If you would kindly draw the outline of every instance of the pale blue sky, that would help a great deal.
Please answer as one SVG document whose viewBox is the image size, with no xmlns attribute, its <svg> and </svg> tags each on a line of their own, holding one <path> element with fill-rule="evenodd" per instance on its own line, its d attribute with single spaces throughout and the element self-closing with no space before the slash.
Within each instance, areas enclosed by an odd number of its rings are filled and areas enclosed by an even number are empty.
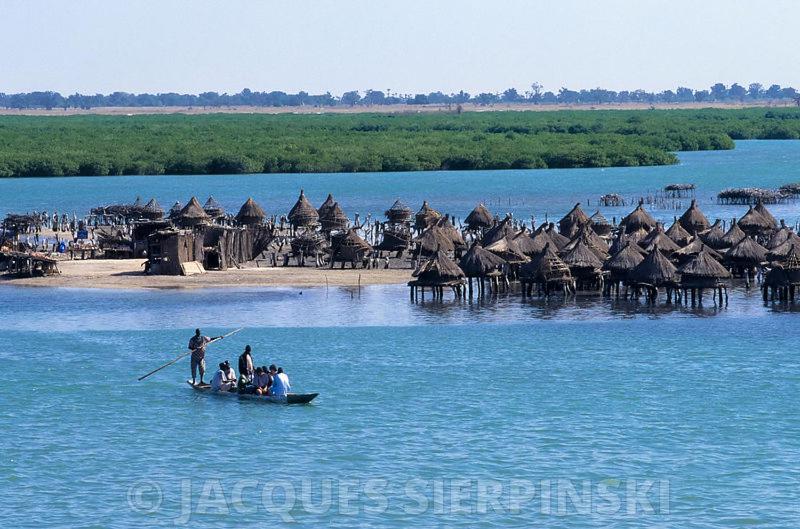
<svg viewBox="0 0 800 529">
<path fill-rule="evenodd" d="M 346 90 L 387 89 L 402 93 L 465 90 L 474 93 L 514 87 L 523 92 L 535 80 L 554 92 L 560 87 L 659 90 L 682 86 L 705 89 L 714 82 L 771 83 L 800 87 L 800 57 L 797 25 L 800 18 L 800 0 L 747 1 L 743 0 L 560 0 L 546 1 L 394 0 L 281 1 L 261 0 L 0 0 L 0 93 L 52 89 L 63 93 L 201 91 L 237 92 L 246 87 L 250 89 L 341 93 Z"/>
</svg>

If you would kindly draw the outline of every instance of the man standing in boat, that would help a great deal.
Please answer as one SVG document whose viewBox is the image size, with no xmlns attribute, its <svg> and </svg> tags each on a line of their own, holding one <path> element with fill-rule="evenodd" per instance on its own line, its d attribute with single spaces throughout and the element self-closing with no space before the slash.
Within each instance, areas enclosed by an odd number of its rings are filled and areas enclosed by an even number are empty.
<svg viewBox="0 0 800 529">
<path fill-rule="evenodd" d="M 195 335 L 189 340 L 188 347 L 192 352 L 191 357 L 191 366 L 192 384 L 195 384 L 197 370 L 199 369 L 200 377 L 200 384 L 203 384 L 203 379 L 205 372 L 205 349 L 207 344 L 213 340 L 221 337 L 210 338 L 201 334 L 201 330 L 199 328 L 195 330 Z"/>
</svg>

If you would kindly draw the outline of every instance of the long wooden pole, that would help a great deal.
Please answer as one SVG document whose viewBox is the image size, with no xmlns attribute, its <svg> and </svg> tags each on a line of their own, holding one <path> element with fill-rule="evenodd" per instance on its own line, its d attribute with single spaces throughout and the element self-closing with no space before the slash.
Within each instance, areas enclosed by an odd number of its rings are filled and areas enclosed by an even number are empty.
<svg viewBox="0 0 800 529">
<path fill-rule="evenodd" d="M 137 380 L 141 381 L 155 373 L 175 363 L 179 360 L 195 351 L 194 350 L 190 350 L 180 354 L 178 357 L 177 357 L 169 362 L 138 378 Z M 224 339 L 243 330 L 243 328 L 240 328 L 217 338 L 211 340 L 203 346 L 207 346 L 211 344 Z"/>
</svg>

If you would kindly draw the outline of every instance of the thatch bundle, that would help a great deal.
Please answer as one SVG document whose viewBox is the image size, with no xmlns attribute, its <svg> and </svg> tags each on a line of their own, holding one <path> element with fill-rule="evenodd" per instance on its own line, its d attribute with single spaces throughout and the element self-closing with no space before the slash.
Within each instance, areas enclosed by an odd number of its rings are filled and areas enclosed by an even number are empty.
<svg viewBox="0 0 800 529">
<path fill-rule="evenodd" d="M 249 196 L 245 203 L 241 207 L 236 217 L 237 222 L 242 225 L 256 225 L 262 223 L 266 217 L 266 214 L 262 208 Z"/>
<path fill-rule="evenodd" d="M 396 200 L 392 206 L 384 213 L 390 223 L 399 224 L 405 223 L 410 220 L 412 213 L 411 209 L 399 200 Z"/>
<path fill-rule="evenodd" d="M 757 243 L 753 238 L 748 235 L 729 250 L 725 255 L 725 259 L 729 264 L 737 266 L 753 267 L 757 266 L 766 260 L 767 250 Z"/>
<path fill-rule="evenodd" d="M 431 208 L 427 201 L 423 201 L 423 204 L 420 210 L 415 214 L 415 228 L 418 230 L 423 230 L 431 226 L 442 217 L 441 213 Z"/>
<path fill-rule="evenodd" d="M 585 224 L 589 224 L 590 220 L 580 206 L 580 203 L 576 203 L 574 207 L 559 221 L 559 232 L 566 237 L 573 237 L 579 228 Z"/>
<path fill-rule="evenodd" d="M 177 217 L 176 221 L 183 226 L 192 226 L 206 222 L 210 220 L 210 217 L 200 204 L 196 197 L 192 196 L 187 205 L 183 207 Z"/>
<path fill-rule="evenodd" d="M 289 222 L 295 227 L 312 227 L 317 225 L 319 220 L 319 215 L 317 211 L 306 197 L 303 190 L 301 189 L 298 199 L 290 211 L 288 215 Z"/>
<path fill-rule="evenodd" d="M 646 258 L 629 273 L 630 280 L 640 283 L 651 285 L 656 287 L 675 282 L 677 275 L 677 271 L 675 267 L 656 245 L 653 251 L 649 253 Z"/>
<path fill-rule="evenodd" d="M 488 228 L 492 226 L 493 222 L 493 217 L 489 210 L 480 202 L 468 215 L 465 220 L 468 229 L 475 231 L 484 228 Z"/>
<path fill-rule="evenodd" d="M 710 225 L 708 220 L 697 204 L 696 200 L 693 199 L 690 206 L 683 214 L 680 218 L 680 223 L 685 230 L 691 234 L 701 232 L 709 228 Z"/>
<path fill-rule="evenodd" d="M 225 216 L 225 212 L 222 206 L 213 196 L 209 196 L 209 197 L 203 207 L 203 210 L 207 213 L 210 218 L 216 219 L 221 218 Z"/>
<path fill-rule="evenodd" d="M 631 233 L 636 230 L 641 229 L 648 231 L 652 229 L 656 224 L 655 220 L 644 208 L 643 203 L 640 199 L 638 206 L 628 215 L 621 220 L 620 225 L 625 227 L 627 232 Z"/>
<path fill-rule="evenodd" d="M 692 239 L 692 235 L 688 231 L 684 229 L 679 220 L 675 218 L 673 223 L 670 228 L 666 230 L 666 235 L 675 243 L 680 246 L 684 246 Z"/>
<path fill-rule="evenodd" d="M 506 264 L 506 261 L 497 255 L 484 249 L 476 242 L 461 259 L 459 265 L 466 277 L 484 277 L 490 275 L 499 275 L 503 266 Z"/>
</svg>

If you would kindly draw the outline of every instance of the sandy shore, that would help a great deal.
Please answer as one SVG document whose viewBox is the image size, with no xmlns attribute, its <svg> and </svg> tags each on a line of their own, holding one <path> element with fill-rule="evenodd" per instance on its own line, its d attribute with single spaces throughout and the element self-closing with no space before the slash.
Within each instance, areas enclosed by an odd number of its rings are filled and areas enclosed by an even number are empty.
<svg viewBox="0 0 800 529">
<path fill-rule="evenodd" d="M 227 114 L 341 114 L 375 113 L 386 114 L 405 114 L 451 112 L 455 111 L 455 105 L 412 105 L 399 104 L 395 105 L 316 107 L 312 106 L 260 107 L 247 106 L 227 107 L 105 107 L 86 109 L 70 108 L 66 109 L 10 109 L 0 108 L 0 115 L 62 116 L 79 115 L 115 115 L 119 116 L 153 114 L 187 114 L 191 115 L 220 113 Z M 795 106 L 792 101 L 778 101 L 683 103 L 627 103 L 563 105 L 559 104 L 538 105 L 527 103 L 481 105 L 470 103 L 461 105 L 464 112 L 514 111 L 602 110 L 643 110 L 652 108 L 661 109 L 692 109 L 709 108 L 734 109 L 756 107 L 784 107 Z"/>
<path fill-rule="evenodd" d="M 406 284 L 411 278 L 411 270 L 378 269 L 370 270 L 335 269 L 307 267 L 290 267 L 233 269 L 223 272 L 208 272 L 204 274 L 191 276 L 147 276 L 142 273 L 144 259 L 129 260 L 90 260 L 62 261 L 58 264 L 61 274 L 48 277 L 0 280 L 0 285 L 54 287 L 121 289 L 155 289 L 239 287 L 243 286 L 264 287 L 320 287 L 324 286 L 355 287 L 359 285 L 359 275 L 361 286 L 385 284 Z"/>
</svg>

